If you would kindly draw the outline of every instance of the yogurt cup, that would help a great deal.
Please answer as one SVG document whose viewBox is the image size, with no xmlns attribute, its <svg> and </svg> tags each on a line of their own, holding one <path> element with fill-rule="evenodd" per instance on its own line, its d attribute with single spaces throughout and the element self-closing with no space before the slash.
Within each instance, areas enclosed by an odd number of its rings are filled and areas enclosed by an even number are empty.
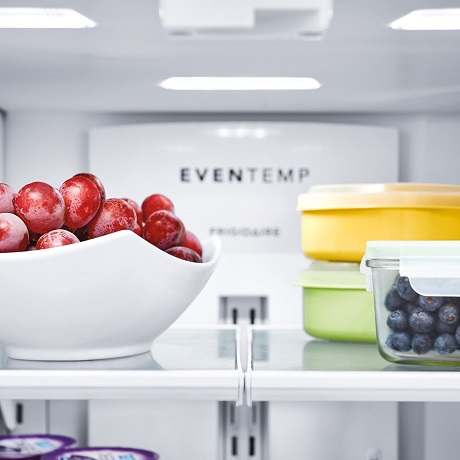
<svg viewBox="0 0 460 460">
<path fill-rule="evenodd" d="M 158 454 L 152 451 L 133 448 L 117 447 L 83 447 L 79 448 L 64 448 L 42 456 L 42 460 L 156 460 L 160 458 Z"/>
<path fill-rule="evenodd" d="M 36 460 L 40 459 L 43 455 L 69 447 L 75 446 L 76 441 L 74 438 L 57 435 L 27 434 L 29 435 L 16 435 L 0 436 L 0 460 L 8 460 L 21 459 Z"/>
</svg>

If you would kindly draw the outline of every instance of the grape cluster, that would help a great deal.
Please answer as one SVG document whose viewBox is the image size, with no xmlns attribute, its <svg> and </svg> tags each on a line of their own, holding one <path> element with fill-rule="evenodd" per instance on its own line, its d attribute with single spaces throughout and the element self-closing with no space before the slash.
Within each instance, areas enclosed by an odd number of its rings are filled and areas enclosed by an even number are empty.
<svg viewBox="0 0 460 460">
<path fill-rule="evenodd" d="M 130 230 L 172 256 L 191 262 L 202 262 L 202 246 L 200 240 L 184 226 L 183 222 L 177 217 L 172 201 L 166 196 L 159 194 L 153 194 L 144 199 L 141 205 L 129 198 L 107 198 L 104 186 L 98 177 L 90 173 L 79 173 L 63 182 L 58 189 L 44 182 L 33 182 L 24 186 L 17 192 L 8 184 L 0 183 L 0 253 L 30 250 L 39 250 L 72 244 L 99 237 L 122 230 Z"/>
<path fill-rule="evenodd" d="M 451 297 L 420 296 L 411 286 L 408 278 L 403 276 L 397 276 L 393 285 L 385 297 L 385 306 L 389 313 L 386 322 L 391 331 L 386 340 L 386 345 L 395 351 L 404 352 L 412 351 L 418 355 L 423 355 L 433 350 L 441 355 L 450 355 L 460 348 L 460 299 Z"/>
</svg>

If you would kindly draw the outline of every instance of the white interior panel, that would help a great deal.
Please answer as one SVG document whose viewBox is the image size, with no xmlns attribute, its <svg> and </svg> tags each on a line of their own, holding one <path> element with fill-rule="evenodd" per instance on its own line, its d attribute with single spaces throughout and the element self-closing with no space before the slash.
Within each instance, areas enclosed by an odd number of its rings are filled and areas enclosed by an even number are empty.
<svg viewBox="0 0 460 460">
<path fill-rule="evenodd" d="M 143 400 L 129 401 L 93 401 L 89 404 L 89 439 L 90 445 L 135 447 L 154 451 L 160 455 L 161 460 L 176 460 L 184 458 L 190 458 L 204 460 L 216 460 L 219 446 L 218 419 L 218 402 L 184 401 L 147 401 Z"/>
<path fill-rule="evenodd" d="M 77 440 L 77 446 L 84 446 L 88 445 L 88 401 L 70 400 L 52 400 L 48 402 L 49 418 L 49 424 L 48 431 L 51 433 L 57 433 L 72 437 Z"/>
<path fill-rule="evenodd" d="M 425 403 L 425 416 L 424 420 L 425 426 L 425 435 L 424 439 L 425 451 L 425 460 L 432 460 L 458 458 L 458 432 L 456 429 L 456 421 L 458 418 L 458 412 L 460 408 L 460 403 Z M 420 438 L 418 442 L 424 442 Z"/>
<path fill-rule="evenodd" d="M 295 459 L 305 458 L 323 460 L 398 460 L 398 418 L 397 403 L 326 402 L 283 403 L 271 402 L 268 411 L 267 452 L 269 460 L 275 460 L 289 457 Z"/>
<path fill-rule="evenodd" d="M 435 446 L 439 443 L 433 435 L 433 432 L 426 431 L 427 424 L 425 423 L 426 409 L 427 403 L 419 402 L 401 402 L 399 405 L 399 459 L 410 460 L 427 460 L 431 457 L 426 456 L 426 448 L 429 443 L 434 442 Z M 436 407 L 442 407 L 444 403 L 429 403 Z M 439 423 L 439 418 L 434 418 L 431 423 Z M 433 460 L 437 458 L 449 458 L 436 455 Z"/>
</svg>

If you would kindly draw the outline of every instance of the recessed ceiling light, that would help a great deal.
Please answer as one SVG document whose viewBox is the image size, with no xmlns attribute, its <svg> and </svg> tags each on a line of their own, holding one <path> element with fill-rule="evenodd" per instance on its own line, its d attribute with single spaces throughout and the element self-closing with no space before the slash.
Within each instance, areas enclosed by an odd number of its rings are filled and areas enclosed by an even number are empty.
<svg viewBox="0 0 460 460">
<path fill-rule="evenodd" d="M 163 89 L 180 90 L 306 90 L 317 89 L 321 86 L 319 82 L 313 78 L 307 77 L 174 77 L 163 81 L 159 84 Z"/>
<path fill-rule="evenodd" d="M 96 26 L 96 23 L 74 10 L 70 9 L 36 8 L 0 8 L 0 28 L 91 28 Z"/>
<path fill-rule="evenodd" d="M 249 138 L 262 139 L 267 136 L 267 130 L 263 128 L 238 127 L 236 128 L 222 127 L 217 129 L 215 133 L 218 137 L 223 138 Z"/>
<path fill-rule="evenodd" d="M 398 30 L 460 30 L 460 8 L 446 8 L 444 9 L 430 9 L 416 10 L 396 20 L 390 24 L 390 28 Z"/>
</svg>

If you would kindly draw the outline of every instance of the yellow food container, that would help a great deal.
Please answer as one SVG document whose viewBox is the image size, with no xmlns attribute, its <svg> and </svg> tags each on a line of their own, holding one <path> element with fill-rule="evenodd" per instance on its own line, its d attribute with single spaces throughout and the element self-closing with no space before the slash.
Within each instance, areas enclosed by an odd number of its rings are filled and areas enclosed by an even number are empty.
<svg viewBox="0 0 460 460">
<path fill-rule="evenodd" d="M 368 240 L 460 240 L 460 186 L 454 185 L 408 183 L 393 183 L 391 184 L 347 184 L 312 186 L 307 193 L 299 195 L 297 208 L 301 213 L 302 249 L 306 256 L 313 259 L 331 261 L 360 262 L 364 254 Z"/>
</svg>

